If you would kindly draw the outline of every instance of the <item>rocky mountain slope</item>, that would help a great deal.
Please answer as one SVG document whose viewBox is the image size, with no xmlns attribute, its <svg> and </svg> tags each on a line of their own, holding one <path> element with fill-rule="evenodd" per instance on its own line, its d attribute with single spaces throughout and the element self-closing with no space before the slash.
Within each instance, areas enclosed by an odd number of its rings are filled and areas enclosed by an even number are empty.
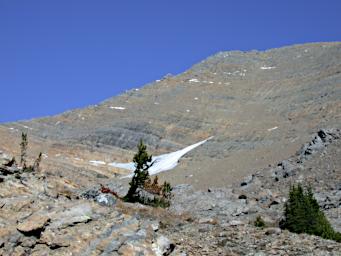
<svg viewBox="0 0 341 256">
<path fill-rule="evenodd" d="M 102 190 L 99 184 L 104 181 L 86 177 L 87 181 L 83 187 L 72 182 L 84 175 L 68 171 L 56 173 L 43 170 L 31 173 L 23 172 L 19 166 L 7 167 L 3 165 L 11 158 L 1 152 L 0 157 L 0 255 L 227 255 L 341 255 L 341 243 L 335 242 L 304 234 L 294 234 L 278 228 L 278 222 L 282 218 L 284 202 L 287 200 L 288 188 L 297 182 L 312 186 L 319 204 L 336 230 L 341 230 L 341 168 L 341 131 L 337 129 L 321 130 L 294 155 L 273 167 L 266 168 L 250 175 L 231 186 L 222 188 L 212 188 L 207 191 L 195 191 L 191 185 L 185 184 L 175 186 L 171 207 L 167 210 L 134 204 L 124 203 Z M 115 179 L 105 179 L 105 186 L 123 195 L 128 188 Z M 265 220 L 267 227 L 263 229 L 254 227 L 255 216 L 260 216 Z"/>
<path fill-rule="evenodd" d="M 341 244 L 306 234 L 294 234 L 278 228 L 290 185 L 298 183 L 312 186 L 317 201 L 335 230 L 341 231 L 341 133 L 340 129 L 341 81 L 341 43 L 320 43 L 292 46 L 260 52 L 223 52 L 215 55 L 177 76 L 169 76 L 96 105 L 50 117 L 0 125 L 0 255 L 259 255 L 341 255 Z M 128 191 L 127 180 L 118 179 L 127 171 L 110 166 L 110 162 L 131 162 L 138 139 L 143 138 L 153 155 L 173 152 L 210 137 L 214 137 L 187 154 L 175 169 L 160 174 L 161 178 L 169 180 L 174 187 L 171 205 L 168 209 L 153 208 L 137 204 L 124 203 L 103 189 L 101 185 L 123 195 Z M 39 152 L 43 152 L 41 171 L 25 172 L 18 166 L 4 166 L 12 157 L 18 155 L 21 131 L 29 132 L 29 162 L 33 161 Z M 262 216 L 267 226 L 263 229 L 254 227 L 256 216 Z"/>
<path fill-rule="evenodd" d="M 1 151 L 18 154 L 17 146 L 21 131 L 28 131 L 33 156 L 41 150 L 44 154 L 43 164 L 48 168 L 78 170 L 86 175 L 111 177 L 128 172 L 107 165 L 108 162 L 131 162 L 138 141 L 141 137 L 146 143 L 150 152 L 154 155 L 175 151 L 212 136 L 214 138 L 186 156 L 174 170 L 162 174 L 161 178 L 169 180 L 174 184 L 189 183 L 197 189 L 206 189 L 212 186 L 224 186 L 230 184 L 255 171 L 285 159 L 294 154 L 313 132 L 323 127 L 331 127 L 340 128 L 341 86 L 341 42 L 297 45 L 264 51 L 254 51 L 246 52 L 234 51 L 217 53 L 179 75 L 166 77 L 140 88 L 109 99 L 97 105 L 71 111 L 56 116 L 0 125 Z M 91 163 L 92 159 L 106 163 L 100 165 Z"/>
</svg>

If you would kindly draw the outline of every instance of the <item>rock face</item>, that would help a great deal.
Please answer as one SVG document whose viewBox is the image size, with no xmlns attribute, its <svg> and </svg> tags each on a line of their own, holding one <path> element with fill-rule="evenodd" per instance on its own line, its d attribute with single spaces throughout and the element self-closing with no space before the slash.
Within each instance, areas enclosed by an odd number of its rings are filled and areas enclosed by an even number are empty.
<svg viewBox="0 0 341 256">
<path fill-rule="evenodd" d="M 102 175 L 110 176 L 125 172 L 109 166 L 109 162 L 130 162 L 138 142 L 141 137 L 153 155 L 175 151 L 198 141 L 214 136 L 209 142 L 187 155 L 176 169 L 160 176 L 174 184 L 187 183 L 204 190 L 212 186 L 226 186 L 269 164 L 276 164 L 294 154 L 313 132 L 322 127 L 333 127 L 340 128 L 341 68 L 341 43 L 317 43 L 291 46 L 263 51 L 242 52 L 238 51 L 216 53 L 178 76 L 169 76 L 162 80 L 151 83 L 140 89 L 128 91 L 119 96 L 111 98 L 97 105 L 64 113 L 60 115 L 23 122 L 11 123 L 0 126 L 0 139 L 8 142 L 3 150 L 15 152 L 17 142 L 13 141 L 23 130 L 28 132 L 31 146 L 35 145 L 37 151 L 44 151 L 47 156 L 42 163 L 50 167 L 77 168 Z M 310 151 L 320 146 L 320 142 L 316 141 Z M 92 164 L 92 160 L 102 161 L 101 164 Z M 309 149 L 305 153 L 308 158 Z"/>
</svg>

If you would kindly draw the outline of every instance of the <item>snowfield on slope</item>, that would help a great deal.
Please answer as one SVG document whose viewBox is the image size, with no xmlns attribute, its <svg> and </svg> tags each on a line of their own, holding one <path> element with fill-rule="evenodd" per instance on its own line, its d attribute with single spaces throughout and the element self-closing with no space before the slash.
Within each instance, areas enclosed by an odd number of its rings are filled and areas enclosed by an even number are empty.
<svg viewBox="0 0 341 256">
<path fill-rule="evenodd" d="M 189 146 L 177 151 L 171 153 L 163 154 L 158 156 L 152 157 L 152 161 L 153 165 L 148 169 L 150 175 L 154 175 L 159 173 L 162 172 L 170 170 L 174 168 L 178 165 L 180 158 L 192 150 L 208 141 L 209 140 L 213 138 L 214 137 L 209 137 L 209 138 Z M 129 178 L 133 176 L 133 172 L 135 169 L 135 165 L 133 162 L 127 163 L 120 163 L 112 162 L 114 163 L 109 163 L 108 165 L 119 168 L 120 168 L 132 171 L 129 175 L 122 177 L 122 179 L 125 178 Z"/>
</svg>

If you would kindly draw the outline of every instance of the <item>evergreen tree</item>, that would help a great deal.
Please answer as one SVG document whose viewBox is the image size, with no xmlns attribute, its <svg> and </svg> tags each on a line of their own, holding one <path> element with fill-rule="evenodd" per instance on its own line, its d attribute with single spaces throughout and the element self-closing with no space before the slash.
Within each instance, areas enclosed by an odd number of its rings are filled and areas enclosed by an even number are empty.
<svg viewBox="0 0 341 256">
<path fill-rule="evenodd" d="M 313 195 L 311 188 L 308 188 L 306 192 L 305 192 L 300 184 L 296 186 L 292 186 L 289 193 L 289 198 L 285 206 L 284 216 L 284 220 L 281 224 L 281 228 L 287 229 L 292 232 L 297 233 L 304 233 L 316 235 L 328 239 L 332 239 L 340 242 L 340 233 L 335 232 L 327 219 L 322 211 L 321 211 L 317 202 Z"/>
<path fill-rule="evenodd" d="M 40 152 L 38 156 L 33 165 L 33 170 L 35 171 L 39 171 L 40 169 L 40 165 L 42 158 L 42 153 Z"/>
<path fill-rule="evenodd" d="M 152 166 L 152 155 L 148 154 L 146 146 L 141 139 L 138 145 L 138 151 L 134 156 L 133 161 L 135 164 L 135 169 L 134 174 L 130 183 L 129 182 L 130 187 L 127 194 L 124 198 L 125 201 L 134 202 L 139 201 L 138 195 L 136 193 L 138 189 L 139 188 L 143 188 L 144 185 L 146 181 L 149 177 L 148 169 Z"/>
<path fill-rule="evenodd" d="M 26 133 L 22 132 L 21 138 L 20 149 L 21 149 L 20 162 L 21 166 L 26 167 L 27 148 L 28 144 L 27 135 Z"/>
</svg>

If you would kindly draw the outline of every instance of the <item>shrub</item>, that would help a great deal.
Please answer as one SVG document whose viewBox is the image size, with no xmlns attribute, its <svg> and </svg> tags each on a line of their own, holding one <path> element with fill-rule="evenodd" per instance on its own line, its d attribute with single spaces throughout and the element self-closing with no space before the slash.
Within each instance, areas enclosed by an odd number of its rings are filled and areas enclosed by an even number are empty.
<svg viewBox="0 0 341 256">
<path fill-rule="evenodd" d="M 265 222 L 262 218 L 262 217 L 258 215 L 256 218 L 256 221 L 255 219 L 254 224 L 256 227 L 263 228 L 266 226 Z"/>
<path fill-rule="evenodd" d="M 340 242 L 341 234 L 334 231 L 332 227 L 322 211 L 321 211 L 317 202 L 313 195 L 311 188 L 308 188 L 305 192 L 300 184 L 296 186 L 292 186 L 289 193 L 289 198 L 285 205 L 284 216 L 284 220 L 280 224 L 281 228 L 286 229 L 292 232 L 297 233 L 305 233 L 315 235 L 323 237 L 322 238 L 335 240 Z"/>
</svg>

